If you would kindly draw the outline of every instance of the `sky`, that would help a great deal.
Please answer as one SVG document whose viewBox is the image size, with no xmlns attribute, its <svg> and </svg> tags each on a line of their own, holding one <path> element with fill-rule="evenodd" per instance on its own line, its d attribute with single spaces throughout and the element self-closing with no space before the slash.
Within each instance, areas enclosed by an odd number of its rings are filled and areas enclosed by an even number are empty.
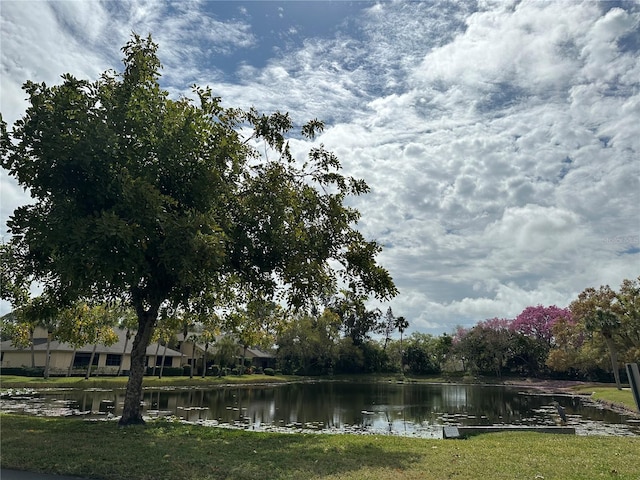
<svg viewBox="0 0 640 480">
<path fill-rule="evenodd" d="M 549 1 L 307 2 L 129 1 L 0 1 L 0 112 L 9 126 L 22 116 L 27 106 L 21 84 L 27 80 L 57 84 L 63 72 L 94 81 L 106 69 L 122 70 L 122 47 L 133 33 L 153 35 L 163 67 L 161 85 L 174 97 L 191 94 L 191 85 L 210 86 L 225 106 L 254 107 L 263 112 L 288 111 L 297 126 L 315 117 L 327 122 L 319 141 L 339 156 L 345 174 L 365 179 L 372 191 L 352 202 L 363 214 L 357 230 L 384 247 L 378 259 L 393 277 L 401 294 L 379 307 L 411 322 L 408 331 L 438 335 L 494 317 L 513 318 L 530 305 L 567 307 L 583 289 L 608 284 L 616 290 L 624 279 L 640 276 L 640 1 Z M 0 173 L 0 220 L 4 224 L 17 206 L 31 199 L 3 169 Z M 303 159 L 311 146 L 299 140 L 291 144 L 296 158 Z M 10 308 L 3 302 L 0 315 Z"/>
</svg>

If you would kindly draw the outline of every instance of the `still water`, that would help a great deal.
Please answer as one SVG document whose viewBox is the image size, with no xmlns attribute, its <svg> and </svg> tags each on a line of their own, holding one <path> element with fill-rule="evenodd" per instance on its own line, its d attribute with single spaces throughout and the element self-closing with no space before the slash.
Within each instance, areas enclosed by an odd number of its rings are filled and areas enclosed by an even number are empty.
<svg viewBox="0 0 640 480">
<path fill-rule="evenodd" d="M 143 399 L 143 416 L 152 418 L 163 417 L 205 425 L 261 431 L 348 433 L 371 433 L 442 438 L 442 426 L 447 425 L 555 425 L 560 421 L 553 402 L 557 401 L 566 409 L 569 426 L 574 426 L 578 435 L 640 435 L 640 420 L 600 408 L 581 397 L 558 395 L 547 395 L 514 387 L 445 384 L 320 382 L 251 386 L 231 386 L 211 388 L 165 388 L 161 390 L 146 390 Z M 124 390 L 98 390 L 57 389 L 44 391 L 23 391 L 5 392 L 0 400 L 0 411 L 46 416 L 77 416 L 90 419 L 113 419 L 121 415 L 124 399 Z"/>
</svg>

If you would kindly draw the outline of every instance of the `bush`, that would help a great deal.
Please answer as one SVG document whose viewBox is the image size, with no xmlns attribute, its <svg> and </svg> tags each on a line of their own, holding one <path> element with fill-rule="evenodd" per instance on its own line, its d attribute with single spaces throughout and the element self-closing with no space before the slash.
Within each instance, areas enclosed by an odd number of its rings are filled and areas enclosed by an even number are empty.
<svg viewBox="0 0 640 480">
<path fill-rule="evenodd" d="M 33 367 L 35 368 L 27 367 L 5 367 L 0 370 L 0 374 L 5 375 L 11 375 L 31 377 L 44 377 L 44 367 Z"/>
<path fill-rule="evenodd" d="M 164 367 L 162 371 L 162 375 L 167 377 L 172 376 L 183 376 L 187 375 L 188 377 L 190 371 L 190 367 Z M 147 367 L 145 373 L 146 376 L 153 376 L 153 367 Z M 158 365 L 155 370 L 155 376 L 160 376 L 160 368 Z"/>
<path fill-rule="evenodd" d="M 270 376 L 274 376 L 275 374 L 275 372 L 273 368 L 264 368 L 264 374 Z"/>
</svg>

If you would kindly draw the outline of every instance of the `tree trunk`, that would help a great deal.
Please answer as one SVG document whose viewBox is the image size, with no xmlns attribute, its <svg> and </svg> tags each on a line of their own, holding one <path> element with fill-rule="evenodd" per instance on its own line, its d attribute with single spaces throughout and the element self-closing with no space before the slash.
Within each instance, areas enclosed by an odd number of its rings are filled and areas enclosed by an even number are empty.
<svg viewBox="0 0 640 480">
<path fill-rule="evenodd" d="M 401 330 L 400 335 L 400 372 L 403 376 L 404 374 L 404 361 L 403 342 L 403 333 Z"/>
<path fill-rule="evenodd" d="M 117 373 L 117 376 L 120 376 L 122 372 L 122 367 L 126 353 L 126 351 L 130 337 L 131 336 L 130 329 L 127 329 L 125 337 L 125 342 L 122 355 Z"/>
<path fill-rule="evenodd" d="M 67 373 L 67 377 L 70 377 L 73 367 L 75 361 L 75 357 L 77 349 L 76 350 L 75 346 L 72 354 L 71 361 L 69 365 Z"/>
<path fill-rule="evenodd" d="M 163 351 L 163 354 L 160 369 L 159 378 L 162 378 L 165 361 L 166 357 L 167 349 L 167 343 L 165 343 Z"/>
<path fill-rule="evenodd" d="M 141 414 L 142 408 L 141 409 L 142 388 L 145 365 L 146 349 L 149 344 L 153 331 L 158 309 L 158 305 L 146 311 L 142 312 L 138 311 L 138 330 L 134 338 L 131 355 L 131 363 L 130 374 L 126 389 L 125 398 L 122 416 L 119 422 L 119 426 L 124 426 L 136 424 L 145 424 Z"/>
<path fill-rule="evenodd" d="M 152 370 L 152 376 L 155 376 L 156 372 L 157 363 L 159 348 L 160 350 L 160 340 L 158 340 L 157 348 L 155 353 L 154 364 Z"/>
<path fill-rule="evenodd" d="M 242 363 L 240 367 L 239 372 L 240 375 L 244 375 L 245 369 L 246 355 L 247 347 L 248 349 L 247 345 L 243 345 L 243 352 Z"/>
<path fill-rule="evenodd" d="M 45 363 L 44 376 L 45 380 L 49 378 L 50 356 L 50 350 L 51 336 L 52 336 L 51 332 L 48 332 L 47 337 L 47 345 Z"/>
<path fill-rule="evenodd" d="M 207 364 L 207 352 L 209 345 L 209 343 L 205 343 L 205 347 L 203 357 L 203 363 L 202 378 L 205 378 L 206 374 Z"/>
<path fill-rule="evenodd" d="M 86 380 L 90 379 L 91 371 L 97 347 L 97 344 L 94 344 L 89 363 L 85 377 L 85 381 Z"/>
<path fill-rule="evenodd" d="M 612 337 L 609 335 L 604 335 L 607 347 L 609 351 L 612 367 L 617 389 L 622 390 L 621 382 L 620 377 L 618 365 L 617 351 Z"/>
<path fill-rule="evenodd" d="M 31 357 L 31 367 L 35 369 L 35 359 L 34 338 L 34 330 L 32 327 L 29 331 L 30 333 L 30 337 Z"/>
</svg>

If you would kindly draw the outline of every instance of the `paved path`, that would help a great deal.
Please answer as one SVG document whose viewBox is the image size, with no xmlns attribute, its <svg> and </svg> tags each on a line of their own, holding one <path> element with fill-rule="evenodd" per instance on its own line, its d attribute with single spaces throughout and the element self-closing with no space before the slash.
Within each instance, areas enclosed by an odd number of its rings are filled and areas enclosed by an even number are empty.
<svg viewBox="0 0 640 480">
<path fill-rule="evenodd" d="M 90 480 L 88 479 L 84 479 L 80 477 L 66 476 L 54 475 L 50 474 L 36 473 L 21 471 L 14 470 L 0 469 L 0 480 Z"/>
</svg>

